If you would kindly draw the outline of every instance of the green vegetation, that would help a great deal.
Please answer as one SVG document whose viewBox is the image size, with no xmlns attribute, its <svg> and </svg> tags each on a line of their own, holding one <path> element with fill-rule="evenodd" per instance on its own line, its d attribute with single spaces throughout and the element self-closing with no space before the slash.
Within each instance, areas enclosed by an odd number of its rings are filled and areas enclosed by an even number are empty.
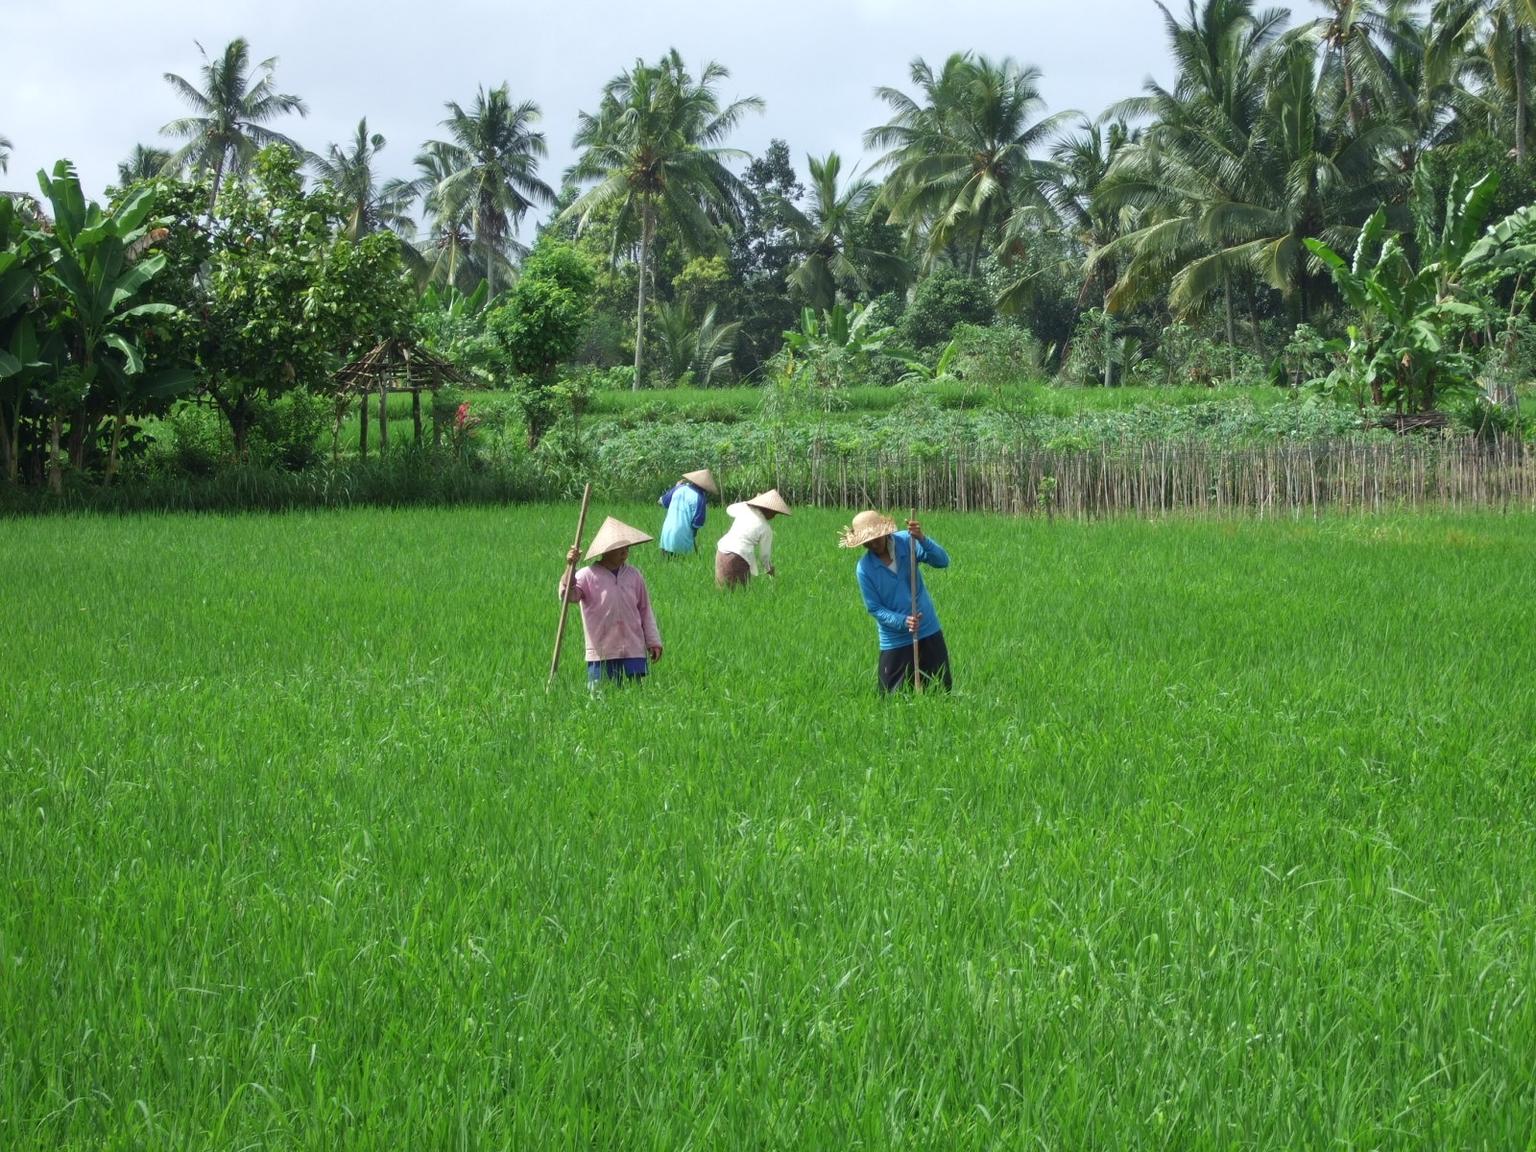
<svg viewBox="0 0 1536 1152">
<path fill-rule="evenodd" d="M 544 692 L 557 574 L 574 516 L 566 508 L 191 519 L 67 519 L 0 523 L 10 646 L 0 773 L 0 1143 L 9 1149 L 495 1147 L 1232 1147 L 1519 1147 L 1536 1124 L 1531 1064 L 1536 786 L 1528 767 L 1536 654 L 1517 642 L 1536 583 L 1536 525 L 1527 517 L 1061 524 L 933 514 L 928 526 L 955 558 L 932 582 L 957 666 L 957 694 L 878 702 L 873 692 L 874 635 L 832 531 L 847 514 L 802 510 L 778 531 L 779 580 L 717 596 L 704 557 L 665 564 L 642 548 L 667 647 L 650 686 L 588 699 L 572 637 L 557 688 Z M 646 526 L 657 508 L 598 506 Z"/>
<path fill-rule="evenodd" d="M 336 370 L 383 339 L 412 341 L 494 389 L 517 395 L 529 446 L 551 440 L 566 471 L 600 451 L 582 417 L 603 388 L 757 386 L 778 420 L 785 394 L 823 425 L 861 408 L 906 409 L 932 388 L 944 405 L 965 385 L 964 404 L 1014 410 L 1013 394 L 1036 382 L 1140 388 L 1310 386 L 1359 408 L 1358 424 L 1453 431 L 1479 443 L 1521 434 L 1518 391 L 1536 377 L 1536 243 L 1531 242 L 1533 23 L 1528 0 L 1423 4 L 1330 0 L 1315 18 L 1242 0 L 1193 0 L 1162 12 L 1174 74 L 1101 112 L 1047 114 L 1051 77 L 1039 64 L 969 50 L 907 63 L 908 86 L 875 89 L 888 118 L 863 134 L 868 156 L 799 155 L 782 139 L 753 157 L 732 144 L 746 115 L 770 111 L 759 96 L 724 97 L 730 71 L 714 59 L 691 69 L 675 48 L 617 71 L 570 127 L 577 162 L 551 181 L 540 104 L 504 84 L 479 84 L 471 104 L 445 101 L 444 137 L 420 144 L 411 179 L 383 176 L 385 137 L 361 117 L 350 140 L 311 153 L 278 129 L 308 106 L 278 88 L 276 57 L 256 63 L 244 37 L 204 60 L 199 81 L 165 77 L 193 114 L 164 125 L 177 151 L 135 144 L 106 206 L 76 207 L 106 217 L 146 202 L 151 208 L 114 272 L 134 289 L 113 307 L 138 319 L 121 349 L 60 339 L 79 316 L 50 268 L 64 258 L 55 206 L 16 192 L 0 226 L 0 437 L 11 486 L 109 485 L 188 380 L 192 399 L 216 403 L 231 431 L 218 467 L 308 467 L 320 452 L 270 450 L 278 406 L 343 409 Z M 701 403 L 705 419 L 743 408 L 733 399 Z M 849 394 L 891 388 L 883 402 Z"/>
</svg>

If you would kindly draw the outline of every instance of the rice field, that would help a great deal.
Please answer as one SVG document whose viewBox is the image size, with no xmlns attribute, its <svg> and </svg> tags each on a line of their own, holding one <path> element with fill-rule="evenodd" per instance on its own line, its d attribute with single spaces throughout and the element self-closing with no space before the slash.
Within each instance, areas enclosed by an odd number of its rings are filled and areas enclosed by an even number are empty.
<svg viewBox="0 0 1536 1152">
<path fill-rule="evenodd" d="M 924 522 L 955 562 L 928 577 L 955 662 L 955 694 L 875 699 L 875 634 L 833 533 L 848 514 L 808 510 L 776 523 L 778 577 L 730 597 L 714 591 L 707 555 L 668 563 L 640 548 L 667 650 L 646 686 L 588 696 L 575 618 L 558 684 L 546 692 L 557 578 L 576 512 L 566 507 L 0 522 L 5 652 L 0 714 L 0 1149 L 1043 1148 L 1530 1148 L 1536 1140 L 1536 799 L 1531 734 L 1536 731 L 1536 517 L 1480 515 L 1274 521 L 1043 522 L 932 513 Z M 655 508 L 594 506 L 594 522 L 610 512 L 655 530 Z"/>
</svg>

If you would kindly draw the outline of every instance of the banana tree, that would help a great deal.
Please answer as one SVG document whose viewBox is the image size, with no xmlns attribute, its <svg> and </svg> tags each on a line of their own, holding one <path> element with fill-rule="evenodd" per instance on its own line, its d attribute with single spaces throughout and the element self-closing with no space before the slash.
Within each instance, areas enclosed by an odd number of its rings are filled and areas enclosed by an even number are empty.
<svg viewBox="0 0 1536 1152">
<path fill-rule="evenodd" d="M 119 447 L 129 414 L 144 405 L 188 391 L 195 380 L 190 371 L 178 367 L 150 372 L 136 335 L 143 318 L 175 315 L 175 305 L 145 299 L 147 287 L 166 266 L 166 257 L 151 248 L 165 234 L 150 217 L 152 188 L 141 188 L 109 211 L 85 199 L 76 173 L 68 161 L 59 161 L 51 178 L 39 172 L 39 184 L 53 211 L 52 256 L 40 278 L 46 313 L 51 313 L 68 362 L 59 364 L 61 390 L 55 390 L 50 407 L 50 487 L 57 492 L 62 486 L 58 442 L 66 404 L 71 400 L 80 406 L 81 432 L 90 424 L 91 400 L 99 400 L 113 418 L 106 478 L 109 483 L 117 470 Z"/>
<path fill-rule="evenodd" d="M 1498 187 L 1497 177 L 1490 173 L 1462 194 L 1459 178 L 1452 180 L 1441 225 L 1425 223 L 1420 240 L 1421 264 L 1415 269 L 1399 236 L 1387 234 L 1385 209 L 1378 209 L 1361 230 L 1352 261 L 1347 262 L 1320 240 L 1308 239 L 1305 245 L 1329 270 L 1344 300 L 1360 314 L 1360 324 L 1351 327 L 1346 363 L 1333 377 L 1369 387 L 1374 403 L 1395 405 L 1399 412 L 1432 412 L 1440 396 L 1450 390 L 1472 388 L 1477 366 L 1464 338 L 1487 328 L 1491 309 L 1484 272 L 1501 249 L 1480 240 L 1483 224 Z"/>
<path fill-rule="evenodd" d="M 8 481 L 15 483 L 18 471 L 20 426 L 23 408 L 29 393 L 28 379 L 45 366 L 39 362 L 34 308 L 41 236 L 25 228 L 12 200 L 0 196 L 0 458 Z"/>
</svg>

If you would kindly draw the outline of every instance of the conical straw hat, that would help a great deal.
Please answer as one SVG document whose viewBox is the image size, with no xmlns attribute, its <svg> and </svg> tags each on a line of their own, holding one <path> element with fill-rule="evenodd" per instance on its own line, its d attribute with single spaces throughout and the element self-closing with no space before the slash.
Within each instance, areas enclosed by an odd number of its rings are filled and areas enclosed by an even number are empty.
<svg viewBox="0 0 1536 1152">
<path fill-rule="evenodd" d="M 617 548 L 651 542 L 653 537 L 610 516 L 605 519 L 594 537 L 585 554 L 586 559 L 591 560 Z"/>
<path fill-rule="evenodd" d="M 771 511 L 783 515 L 791 515 L 791 509 L 775 488 L 746 500 L 746 503 L 759 509 Z"/>
<path fill-rule="evenodd" d="M 845 548 L 854 548 L 895 532 L 897 528 L 896 522 L 891 518 L 873 510 L 867 510 L 859 513 L 853 517 L 852 524 L 840 532 L 839 546 Z"/>
<path fill-rule="evenodd" d="M 717 485 L 711 471 L 706 468 L 682 474 L 682 479 L 689 481 L 697 486 L 718 497 L 719 493 Z"/>
</svg>

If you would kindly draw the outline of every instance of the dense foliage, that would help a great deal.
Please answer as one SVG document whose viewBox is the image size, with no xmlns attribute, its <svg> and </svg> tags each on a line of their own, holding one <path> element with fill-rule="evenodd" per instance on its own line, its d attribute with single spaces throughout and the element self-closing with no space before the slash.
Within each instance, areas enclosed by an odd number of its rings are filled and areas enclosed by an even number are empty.
<svg viewBox="0 0 1536 1152">
<path fill-rule="evenodd" d="M 120 333 L 64 303 L 58 261 L 70 224 L 44 197 L 14 197 L 5 212 L 0 280 L 0 440 L 12 481 L 111 479 L 144 445 L 176 394 L 217 408 L 229 426 L 229 462 L 247 461 L 279 398 L 295 391 L 329 405 L 331 371 L 383 336 L 414 336 L 485 384 L 523 394 L 525 433 L 535 445 L 595 387 L 765 385 L 765 394 L 821 389 L 813 407 L 834 411 L 845 388 L 985 374 L 998 387 L 1003 348 L 1016 354 L 1015 384 L 1049 375 L 1080 385 L 1314 383 L 1363 407 L 1438 417 L 1440 402 L 1483 404 L 1487 419 L 1512 424 L 1517 387 L 1530 376 L 1522 335 L 1533 325 L 1531 247 L 1520 238 L 1536 179 L 1530 110 L 1536 27 L 1519 3 L 1461 0 L 1425 5 L 1332 0 L 1315 19 L 1241 0 L 1191 0 L 1163 12 L 1176 74 L 1096 116 L 1046 113 L 1050 77 L 1029 62 L 974 52 L 909 62 L 908 85 L 879 88 L 889 119 L 867 130 L 868 166 L 836 154 L 797 156 L 784 139 L 749 157 L 730 140 L 761 99 L 721 95 L 730 71 L 714 60 L 692 69 L 675 49 L 619 71 L 578 119 L 576 164 L 556 182 L 539 171 L 547 150 L 538 103 L 500 83 L 446 104 L 445 137 L 421 144 L 412 179 L 379 179 L 384 137 L 360 119 L 354 140 L 308 154 L 277 129 L 307 105 L 277 87 L 275 57 L 255 63 L 243 38 L 206 60 L 198 81 L 165 77 L 193 114 L 165 125 L 178 150 L 135 146 L 104 216 L 149 204 L 143 239 L 123 248 L 133 297 L 116 300 Z M 518 230 L 531 222 L 591 265 L 583 306 L 531 298 L 547 280 Z M 1496 276 L 1451 274 L 1450 234 L 1464 255 L 1486 227 L 1504 235 Z M 1466 191 L 1489 175 L 1473 228 L 1447 223 Z M 1359 250 L 1370 265 L 1348 266 L 1337 254 Z M 63 341 L 67 315 L 88 327 Z"/>
</svg>

